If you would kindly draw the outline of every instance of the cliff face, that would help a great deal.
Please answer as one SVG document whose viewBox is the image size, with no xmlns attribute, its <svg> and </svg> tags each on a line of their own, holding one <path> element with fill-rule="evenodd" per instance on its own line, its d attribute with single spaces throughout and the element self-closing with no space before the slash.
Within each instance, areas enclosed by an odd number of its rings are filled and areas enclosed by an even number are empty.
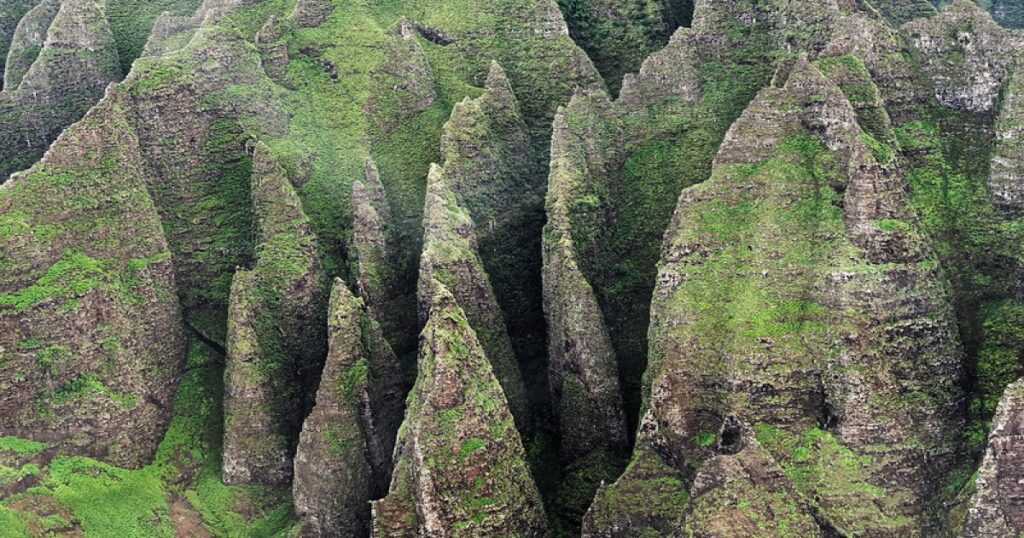
<svg viewBox="0 0 1024 538">
<path fill-rule="evenodd" d="M 114 88 L 82 121 L 62 135 L 38 165 L 14 177 L 0 189 L 2 211 L 0 248 L 4 277 L 0 282 L 0 340 L 3 395 L 0 433 L 32 438 L 130 467 L 139 466 L 150 460 L 170 418 L 170 405 L 184 357 L 184 339 L 170 254 L 153 202 L 145 188 L 147 172 L 140 156 L 138 137 L 126 116 L 126 95 Z"/>
<path fill-rule="evenodd" d="M 399 0 L 387 3 L 314 0 L 41 0 L 0 7 L 5 79 L 0 96 L 0 178 L 19 169 L 0 189 L 0 529 L 16 537 L 50 533 L 92 536 L 661 536 L 1014 535 L 1021 530 L 1015 469 L 1018 384 L 1024 372 L 1024 229 L 1021 225 L 1020 32 L 1013 29 L 1014 3 L 906 0 L 597 0 Z"/>
<path fill-rule="evenodd" d="M 398 433 L 395 472 L 389 495 L 373 504 L 374 536 L 545 536 L 547 523 L 540 498 L 525 462 L 525 453 L 501 387 L 465 314 L 445 285 L 436 281 L 430 287 L 429 316 L 422 334 L 417 382 L 409 396 L 406 419 Z"/>
<path fill-rule="evenodd" d="M 768 454 L 784 469 L 766 484 L 755 483 L 746 494 L 754 497 L 759 488 L 797 491 L 812 504 L 821 532 L 904 532 L 911 528 L 928 528 L 935 494 L 928 477 L 949 473 L 956 462 L 956 430 L 961 426 L 960 351 L 945 283 L 915 229 L 895 169 L 878 162 L 865 142 L 853 109 L 839 88 L 806 61 L 797 61 L 784 86 L 764 89 L 725 136 L 710 181 L 683 191 L 666 237 L 653 303 L 645 409 L 631 466 L 616 484 L 599 493 L 585 525 L 585 535 L 628 535 L 648 528 L 665 534 L 693 526 L 708 494 L 703 473 L 720 473 L 718 458 L 728 454 L 743 466 Z M 913 384 L 934 399 L 927 405 L 896 387 Z M 807 525 L 807 515 L 793 512 L 797 525 Z M 631 502 L 645 496 L 660 499 L 658 503 Z M 769 525 L 785 524 L 786 518 L 774 518 Z M 908 357 L 922 367 L 907 369 Z"/>
<path fill-rule="evenodd" d="M 6 68 L 4 89 L 0 94 L 0 108 L 3 112 L 0 164 L 0 176 L 5 180 L 12 172 L 26 168 L 35 161 L 64 128 L 76 121 L 100 99 L 106 86 L 120 77 L 117 48 L 104 11 L 104 2 L 49 1 L 41 4 L 28 13 L 13 38 L 13 44 Z"/>
</svg>

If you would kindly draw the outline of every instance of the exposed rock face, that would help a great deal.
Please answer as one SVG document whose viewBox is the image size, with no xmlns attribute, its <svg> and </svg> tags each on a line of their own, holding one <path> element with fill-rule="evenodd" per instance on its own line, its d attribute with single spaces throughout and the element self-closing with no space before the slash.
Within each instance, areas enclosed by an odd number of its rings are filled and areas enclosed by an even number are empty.
<svg viewBox="0 0 1024 538">
<path fill-rule="evenodd" d="M 10 0 L 0 7 L 0 72 L 5 71 L 5 63 L 13 36 L 20 21 L 27 12 L 38 4 L 37 0 Z M 0 91 L 4 86 L 0 82 Z"/>
<path fill-rule="evenodd" d="M 21 79 L 17 89 L 6 88 L 0 95 L 0 181 L 5 180 L 12 172 L 26 168 L 36 160 L 65 127 L 76 121 L 102 97 L 105 86 L 121 77 L 117 48 L 105 15 L 105 2 L 100 0 L 63 0 L 47 30 L 41 51 L 31 44 L 35 35 L 25 35 L 28 51 L 17 50 L 19 56 L 32 57 L 31 52 L 38 50 L 38 55 L 23 76 L 20 71 L 25 67 L 20 61 L 10 67 L 11 81 Z M 33 20 L 23 28 L 33 34 L 45 20 L 53 7 L 49 2 L 27 15 Z"/>
<path fill-rule="evenodd" d="M 296 454 L 293 490 L 296 514 L 304 521 L 303 534 L 311 536 L 368 536 L 370 529 L 370 501 L 386 494 L 391 472 L 391 460 L 396 434 L 402 419 L 403 392 L 397 358 L 383 337 L 379 326 L 368 313 L 362 301 L 351 294 L 343 281 L 335 280 L 328 314 L 329 348 L 315 407 L 305 421 Z"/>
<path fill-rule="evenodd" d="M 979 537 L 1015 537 L 1024 531 L 1024 511 L 1022 489 L 1024 482 L 1024 382 L 1019 381 L 1007 387 L 994 418 L 983 463 L 978 473 L 975 495 L 972 500 L 964 536 L 971 538 Z"/>
<path fill-rule="evenodd" d="M 647 397 L 632 464 L 616 484 L 599 494 L 584 526 L 589 536 L 627 536 L 646 530 L 667 533 L 690 527 L 708 490 L 694 481 L 723 454 L 741 453 L 751 432 L 793 483 L 781 489 L 800 492 L 828 526 L 849 533 L 900 533 L 936 525 L 930 518 L 937 491 L 934 476 L 943 476 L 955 466 L 956 432 L 961 426 L 960 350 L 945 282 L 912 223 L 896 170 L 879 162 L 865 143 L 852 106 L 839 89 L 806 61 L 797 61 L 784 87 L 765 88 L 731 129 L 720 149 L 710 181 L 684 191 L 667 234 L 653 301 Z M 815 470 L 801 475 L 809 459 L 844 472 Z M 931 395 L 926 406 L 905 385 Z M 807 455 L 794 455 L 793 446 L 806 443 Z M 734 484 L 722 482 L 726 498 Z M 796 512 L 799 527 L 810 521 Z M 646 497 L 653 500 L 645 504 L 630 501 Z M 674 492 L 664 484 L 680 483 Z"/>
<path fill-rule="evenodd" d="M 434 293 L 429 306 L 429 318 L 422 334 L 417 383 L 409 397 L 406 418 L 399 433 L 395 471 L 389 495 L 373 504 L 374 537 L 448 536 L 544 536 L 547 532 L 547 523 L 538 492 L 525 462 L 524 450 L 502 391 L 480 344 L 463 311 L 442 283 L 437 282 L 430 286 Z"/>
<path fill-rule="evenodd" d="M 316 244 L 300 202 L 284 171 L 264 144 L 257 143 L 253 157 L 252 200 L 257 229 L 257 261 L 253 269 L 237 271 L 232 285 L 228 321 L 225 403 L 224 477 L 225 483 L 285 484 L 291 478 L 294 443 L 305 407 L 305 394 L 322 365 L 323 351 L 322 314 L 324 306 L 322 274 Z"/>
<path fill-rule="evenodd" d="M 522 378 L 500 308 L 477 250 L 477 240 L 472 219 L 466 210 L 462 208 L 449 186 L 446 171 L 435 164 L 429 173 L 424 216 L 424 250 L 422 255 L 418 288 L 421 320 L 428 319 L 436 292 L 433 288 L 438 282 L 449 289 L 464 312 L 470 326 L 476 334 L 483 352 L 501 386 L 510 411 L 521 429 L 525 429 L 529 421 L 529 412 Z"/>
<path fill-rule="evenodd" d="M 1019 60 L 1003 92 L 1000 109 L 995 126 L 995 148 L 992 160 L 990 173 L 987 184 L 990 196 L 997 207 L 1009 218 L 1015 218 L 1024 213 L 1024 65 Z"/>
<path fill-rule="evenodd" d="M 184 338 L 169 251 L 156 210 L 145 188 L 147 171 L 140 156 L 138 138 L 125 112 L 127 99 L 122 92 L 111 88 L 102 102 L 59 138 L 41 162 L 0 188 L 0 265 L 5 269 L 0 284 L 0 428 L 0 435 L 22 436 L 50 443 L 70 452 L 89 455 L 133 468 L 149 462 L 170 418 L 171 401 L 184 359 Z"/>
<path fill-rule="evenodd" d="M 940 103 L 955 110 L 976 113 L 993 113 L 1002 86 L 1015 64 L 1016 53 L 1024 43 L 1024 35 L 1001 27 L 985 11 L 969 0 L 957 0 L 937 16 L 913 21 L 900 30 L 916 54 L 917 59 L 934 88 L 935 96 Z"/>
<path fill-rule="evenodd" d="M 25 15 L 18 24 L 11 39 L 4 74 L 3 88 L 8 91 L 16 90 L 38 56 L 46 40 L 48 31 L 61 5 L 60 0 L 46 0 L 39 3 Z"/>
<path fill-rule="evenodd" d="M 569 218 L 570 190 L 585 179 L 581 176 L 587 169 L 578 150 L 586 147 L 585 139 L 577 138 L 566 124 L 566 111 L 556 116 L 552 145 L 551 174 L 547 203 L 548 219 L 543 236 L 544 276 L 544 309 L 549 327 L 549 378 L 553 406 L 558 416 L 562 456 L 570 461 L 582 459 L 595 450 L 607 450 L 620 454 L 627 446 L 625 416 L 615 355 L 602 312 L 593 290 L 579 267 L 578 255 Z M 586 99 L 577 97 L 569 106 L 570 110 Z"/>
</svg>

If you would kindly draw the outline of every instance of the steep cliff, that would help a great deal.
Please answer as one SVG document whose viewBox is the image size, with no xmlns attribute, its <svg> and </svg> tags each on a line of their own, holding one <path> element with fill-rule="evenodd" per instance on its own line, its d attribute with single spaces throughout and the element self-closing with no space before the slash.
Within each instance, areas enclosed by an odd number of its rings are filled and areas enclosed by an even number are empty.
<svg viewBox="0 0 1024 538">
<path fill-rule="evenodd" d="M 876 160 L 843 92 L 803 59 L 793 66 L 784 86 L 764 89 L 726 135 L 710 181 L 683 191 L 667 234 L 652 307 L 651 346 L 644 413 L 632 462 L 623 477 L 599 494 L 585 524 L 585 535 L 619 536 L 650 529 L 663 534 L 690 527 L 709 493 L 697 479 L 725 453 L 743 461 L 759 451 L 746 455 L 751 435 L 786 472 L 765 487 L 799 492 L 812 505 L 820 532 L 887 533 L 930 527 L 939 494 L 931 477 L 949 474 L 957 462 L 957 432 L 962 425 L 961 354 L 947 288 L 914 223 L 896 169 Z M 788 524 L 788 516 L 768 520 L 776 535 Z M 807 514 L 796 511 L 794 524 L 808 525 Z M 901 387 L 918 387 L 920 397 Z M 633 502 L 645 496 L 659 502 Z"/>
<path fill-rule="evenodd" d="M 412 536 L 545 536 L 547 523 L 540 497 L 525 461 L 525 453 L 501 388 L 479 342 L 462 309 L 443 283 L 435 282 L 430 288 L 429 317 L 422 334 L 417 382 L 409 396 L 406 418 L 398 434 L 395 471 L 389 495 L 373 504 L 374 536 L 387 537 Z"/>
<path fill-rule="evenodd" d="M 184 359 L 184 338 L 170 254 L 153 202 L 146 190 L 146 176 L 135 131 L 126 117 L 126 95 L 111 87 L 103 101 L 78 124 L 64 133 L 41 161 L 0 188 L 0 265 L 5 273 L 0 283 L 0 350 L 0 384 L 3 388 L 0 434 L 27 437 L 126 466 L 137 467 L 149 461 L 171 417 L 169 408 Z"/>
<path fill-rule="evenodd" d="M 368 536 L 370 528 L 370 501 L 384 496 L 390 479 L 395 436 L 402 419 L 403 392 L 397 358 L 383 337 L 379 326 L 360 299 L 354 297 L 341 280 L 335 280 L 328 313 L 329 348 L 314 409 L 305 420 L 296 455 L 293 487 L 296 515 L 304 521 L 303 533 L 314 536 Z"/>
<path fill-rule="evenodd" d="M 62 0 L 45 2 L 27 14 L 20 32 L 15 31 L 16 46 L 10 51 L 15 57 L 7 65 L 4 88 L 0 95 L 0 152 L 0 176 L 4 181 L 13 172 L 25 169 L 37 160 L 63 129 L 79 119 L 98 101 L 107 85 L 121 77 L 116 44 L 105 14 L 103 1 Z M 47 27 L 43 38 L 42 26 Z"/>
</svg>

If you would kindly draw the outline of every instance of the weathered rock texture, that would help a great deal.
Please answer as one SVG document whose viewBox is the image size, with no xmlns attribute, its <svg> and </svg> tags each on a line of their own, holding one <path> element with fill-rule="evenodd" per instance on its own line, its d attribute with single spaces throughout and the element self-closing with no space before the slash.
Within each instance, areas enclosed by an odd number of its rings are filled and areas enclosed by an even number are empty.
<svg viewBox="0 0 1024 538">
<path fill-rule="evenodd" d="M 383 337 L 379 326 L 366 310 L 362 301 L 351 294 L 344 282 L 335 279 L 328 313 L 329 351 L 323 371 L 315 407 L 305 420 L 296 455 L 293 489 L 296 513 L 304 522 L 303 533 L 312 536 L 368 536 L 370 529 L 370 501 L 384 496 L 390 481 L 393 448 L 398 428 L 402 420 L 403 393 L 397 358 Z"/>
<path fill-rule="evenodd" d="M 81 118 L 102 96 L 107 85 L 121 77 L 117 48 L 105 15 L 105 2 L 101 0 L 62 0 L 53 16 L 54 2 L 47 2 L 28 14 L 17 50 L 12 50 L 20 59 L 6 69 L 12 81 L 21 81 L 17 88 L 6 87 L 0 94 L 0 182 L 15 171 L 25 169 L 35 161 L 64 128 Z M 38 42 L 40 27 L 51 17 L 44 41 Z M 25 60 L 32 59 L 30 68 Z"/>
<path fill-rule="evenodd" d="M 428 177 L 426 207 L 424 213 L 424 249 L 422 254 L 418 290 L 421 320 L 428 319 L 436 291 L 432 287 L 438 283 L 443 284 L 452 294 L 463 309 L 470 326 L 477 335 L 482 349 L 502 389 L 509 408 L 522 430 L 529 422 L 529 412 L 522 378 L 500 308 L 495 297 L 489 278 L 477 251 L 477 239 L 472 218 L 460 204 L 449 186 L 446 170 L 434 165 Z"/>
<path fill-rule="evenodd" d="M 37 0 L 10 0 L 0 7 L 0 72 L 5 71 L 5 64 L 14 33 L 21 20 L 26 13 L 38 4 Z M 2 83 L 0 83 L 0 90 L 4 89 Z"/>
<path fill-rule="evenodd" d="M 430 285 L 434 293 L 430 303 L 429 318 L 422 334 L 418 378 L 408 402 L 405 421 L 400 429 L 396 451 L 396 467 L 389 495 L 373 504 L 374 537 L 440 536 L 545 536 L 547 531 L 547 522 L 538 492 L 525 462 L 525 453 L 503 393 L 480 344 L 463 311 L 442 283 Z"/>
<path fill-rule="evenodd" d="M 794 65 L 784 86 L 764 89 L 730 130 L 718 154 L 711 180 L 684 191 L 666 236 L 653 303 L 646 399 L 632 464 L 616 484 L 599 493 L 584 525 L 587 536 L 623 536 L 643 532 L 671 533 L 694 524 L 687 519 L 701 513 L 708 486 L 695 481 L 724 454 L 744 454 L 751 433 L 785 472 L 761 488 L 799 492 L 813 508 L 821 533 L 833 528 L 845 533 L 900 533 L 937 524 L 931 519 L 938 494 L 934 476 L 946 476 L 956 464 L 957 433 L 962 424 L 961 354 L 946 285 L 913 222 L 896 168 L 878 160 L 866 143 L 852 106 L 839 88 L 803 59 Z M 797 510 L 791 514 L 797 527 L 812 523 Z M 756 489 L 750 487 L 752 510 L 758 510 Z M 758 531 L 771 536 L 784 532 L 778 527 Z M 766 526 L 790 524 L 781 516 Z M 723 482 L 727 497 L 735 484 Z"/>
<path fill-rule="evenodd" d="M 1024 406 L 1024 382 L 1019 381 L 1007 387 L 994 418 L 983 462 L 977 476 L 976 491 L 971 503 L 964 535 L 969 538 L 982 537 L 1015 537 L 1024 532 L 1024 509 L 1022 489 L 1024 482 Z"/>
<path fill-rule="evenodd" d="M 307 392 L 323 364 L 323 338 L 324 284 L 314 236 L 292 186 L 266 145 L 257 143 L 253 157 L 252 201 L 257 229 L 256 265 L 252 270 L 239 269 L 232 284 L 228 323 L 225 405 L 224 478 L 225 483 L 284 484 L 291 478 L 294 445 L 305 409 Z"/>
<path fill-rule="evenodd" d="M 939 15 L 914 21 L 905 26 L 901 31 L 916 54 L 917 59 L 934 88 L 935 96 L 941 104 L 955 110 L 973 113 L 993 113 L 1004 82 L 1014 66 L 1017 53 L 1024 44 L 1024 35 L 1001 27 L 985 11 L 969 0 L 957 0 Z"/>
<path fill-rule="evenodd" d="M 1019 217 L 1024 211 L 1024 65 L 1018 59 L 1012 76 L 1003 90 L 999 113 L 995 125 L 995 147 L 987 184 L 989 193 L 997 207 L 1009 218 Z"/>
<path fill-rule="evenodd" d="M 61 5 L 60 0 L 46 0 L 39 3 L 24 16 L 18 24 L 9 43 L 9 52 L 6 58 L 3 86 L 7 91 L 12 91 L 17 89 L 25 75 L 37 58 L 45 43 L 49 29 Z"/>
<path fill-rule="evenodd" d="M 184 339 L 169 250 L 154 205 L 145 188 L 147 171 L 140 156 L 138 137 L 126 116 L 126 95 L 112 87 L 99 105 L 60 137 L 41 162 L 28 171 L 16 175 L 0 189 L 0 335 L 0 435 L 15 435 L 51 443 L 74 453 L 86 454 L 129 467 L 140 466 L 150 460 L 170 418 L 170 406 L 184 358 Z"/>
</svg>

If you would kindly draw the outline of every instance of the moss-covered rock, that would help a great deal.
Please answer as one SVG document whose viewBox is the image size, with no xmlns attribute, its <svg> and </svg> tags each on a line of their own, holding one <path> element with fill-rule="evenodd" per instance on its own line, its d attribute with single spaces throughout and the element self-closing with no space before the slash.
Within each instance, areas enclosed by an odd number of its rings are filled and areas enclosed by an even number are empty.
<svg viewBox="0 0 1024 538">
<path fill-rule="evenodd" d="M 586 526 L 596 536 L 619 536 L 650 529 L 661 532 L 691 524 L 679 519 L 678 500 L 659 512 L 629 503 L 629 496 L 659 483 L 658 478 L 679 481 L 679 500 L 716 454 L 737 452 L 757 424 L 796 434 L 822 426 L 833 429 L 840 447 L 854 458 L 850 473 L 825 474 L 810 482 L 798 467 L 806 456 L 759 436 L 760 442 L 827 525 L 845 532 L 904 532 L 911 527 L 931 528 L 938 491 L 931 476 L 949 474 L 957 462 L 957 430 L 962 425 L 961 356 L 946 285 L 914 224 L 896 169 L 879 163 L 864 138 L 854 110 L 841 90 L 804 60 L 792 67 L 785 86 L 765 88 L 726 135 L 710 181 L 684 191 L 666 238 L 652 307 L 651 352 L 646 380 L 650 383 L 632 466 L 617 483 L 600 494 Z M 881 508 L 870 491 L 888 491 Z M 903 384 L 920 387 L 920 395 L 904 393 Z M 921 368 L 907 368 L 907 360 L 920 361 Z M 868 517 L 861 510 L 882 512 Z"/>
<path fill-rule="evenodd" d="M 0 181 L 6 180 L 12 172 L 25 169 L 37 160 L 63 129 L 81 118 L 102 97 L 105 86 L 121 77 L 116 43 L 105 16 L 105 0 L 62 0 L 55 14 L 51 14 L 56 4 L 48 2 L 28 14 L 23 43 L 15 52 L 25 58 L 10 66 L 11 81 L 21 80 L 17 88 L 5 88 L 0 95 Z M 52 18 L 45 33 L 45 39 L 40 42 L 38 31 L 48 18 Z"/>
<path fill-rule="evenodd" d="M 424 213 L 424 250 L 422 255 L 418 290 L 421 320 L 427 321 L 435 293 L 433 286 L 439 282 L 448 289 L 462 308 L 470 325 L 476 334 L 484 354 L 501 386 L 510 410 L 521 430 L 528 430 L 529 413 L 523 381 L 502 314 L 486 271 L 480 259 L 473 221 L 469 214 L 459 203 L 448 183 L 447 172 L 435 164 L 428 177 L 426 207 Z"/>
<path fill-rule="evenodd" d="M 26 13 L 38 4 L 37 0 L 13 0 L 0 7 L 0 71 L 4 71 L 6 59 L 12 42 L 12 38 L 21 20 Z M 0 82 L 0 91 L 4 86 Z"/>
<path fill-rule="evenodd" d="M 120 90 L 110 89 L 101 103 L 57 140 L 43 160 L 27 172 L 17 174 L 0 189 L 0 336 L 1 433 L 45 441 L 73 453 L 84 454 L 129 467 L 141 466 L 151 458 L 170 418 L 170 405 L 184 360 L 184 338 L 169 250 L 153 202 L 145 189 L 147 172 L 140 154 L 138 137 L 127 117 L 127 97 Z"/>
<path fill-rule="evenodd" d="M 996 413 L 983 462 L 977 476 L 976 491 L 971 501 L 964 536 L 970 537 L 995 536 L 1017 536 L 1024 531 L 1024 509 L 1021 505 L 1022 464 L 1022 436 L 1021 431 L 1024 426 L 1024 410 L 1021 405 L 1024 398 L 1024 384 L 1018 381 L 1007 387 Z"/>
<path fill-rule="evenodd" d="M 525 453 L 503 393 L 472 327 L 462 309 L 444 285 L 438 282 L 429 287 L 433 292 L 429 308 L 429 318 L 422 334 L 417 382 L 409 397 L 406 417 L 398 436 L 395 471 L 389 495 L 374 504 L 374 536 L 545 536 L 547 531 L 547 522 L 538 492 L 525 461 Z"/>
<path fill-rule="evenodd" d="M 995 109 L 1001 88 L 1013 68 L 1017 51 L 1021 47 L 1024 35 L 1001 27 L 981 8 L 969 0 L 957 0 L 937 16 L 913 21 L 901 29 L 925 74 L 931 83 L 936 97 L 941 104 L 958 111 L 980 114 L 991 114 Z"/>
<path fill-rule="evenodd" d="M 397 358 L 384 339 L 379 326 L 366 310 L 361 300 L 353 296 L 344 283 L 339 279 L 334 282 L 328 314 L 329 351 L 322 375 L 315 407 L 305 421 L 296 454 L 293 493 L 296 513 L 304 522 L 304 532 L 314 536 L 368 536 L 370 529 L 370 501 L 386 494 L 390 478 L 395 436 L 402 419 L 403 392 Z"/>
<path fill-rule="evenodd" d="M 315 239 L 297 196 L 284 171 L 274 159 L 266 145 L 258 142 L 254 149 L 252 183 L 252 204 L 257 235 L 256 264 L 252 270 L 239 270 L 234 277 L 228 316 L 227 365 L 225 372 L 225 412 L 224 481 L 228 483 L 285 484 L 292 476 L 292 456 L 309 395 L 323 364 L 324 342 L 323 333 L 324 283 Z"/>
<path fill-rule="evenodd" d="M 60 0 L 47 0 L 37 4 L 34 8 L 27 12 L 18 24 L 9 42 L 9 53 L 6 57 L 3 86 L 6 91 L 13 91 L 17 89 L 25 75 L 37 58 L 45 43 L 48 31 L 60 7 Z"/>
</svg>

